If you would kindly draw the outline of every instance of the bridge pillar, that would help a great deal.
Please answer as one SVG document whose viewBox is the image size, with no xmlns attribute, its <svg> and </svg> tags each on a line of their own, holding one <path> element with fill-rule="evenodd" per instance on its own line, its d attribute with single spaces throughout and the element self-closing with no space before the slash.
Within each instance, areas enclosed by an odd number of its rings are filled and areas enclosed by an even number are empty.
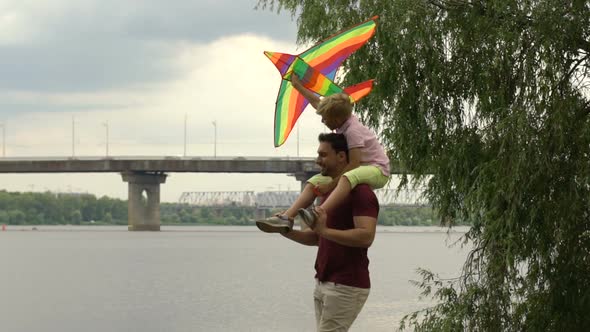
<svg viewBox="0 0 590 332">
<path fill-rule="evenodd" d="M 122 174 L 123 181 L 128 182 L 128 231 L 160 231 L 160 184 L 164 183 L 167 175 L 162 173 L 132 172 L 126 172 Z M 145 192 L 146 198 L 142 197 Z"/>
<path fill-rule="evenodd" d="M 295 175 L 296 180 L 300 181 L 301 183 L 300 187 L 300 191 L 304 191 L 303 190 L 306 185 L 308 180 L 313 176 L 317 174 L 318 174 L 317 170 L 316 172 L 298 172 L 293 174 L 294 177 Z"/>
<path fill-rule="evenodd" d="M 266 214 L 266 209 L 255 208 L 255 216 L 256 220 L 263 219 L 267 217 Z"/>
</svg>

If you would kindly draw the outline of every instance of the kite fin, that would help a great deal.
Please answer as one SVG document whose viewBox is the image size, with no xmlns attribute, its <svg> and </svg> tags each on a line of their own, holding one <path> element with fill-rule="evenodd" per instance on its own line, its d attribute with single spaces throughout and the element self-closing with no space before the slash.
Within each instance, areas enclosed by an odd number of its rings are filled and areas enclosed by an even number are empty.
<svg viewBox="0 0 590 332">
<path fill-rule="evenodd" d="M 355 103 L 370 93 L 372 89 L 374 80 L 372 79 L 348 87 L 344 89 L 344 92 L 349 95 L 352 102 Z"/>
<path fill-rule="evenodd" d="M 287 74 L 291 75 L 290 74 L 290 69 L 293 62 L 296 58 L 296 56 L 284 53 L 264 51 L 264 53 L 269 59 L 276 67 L 284 79 Z"/>
</svg>

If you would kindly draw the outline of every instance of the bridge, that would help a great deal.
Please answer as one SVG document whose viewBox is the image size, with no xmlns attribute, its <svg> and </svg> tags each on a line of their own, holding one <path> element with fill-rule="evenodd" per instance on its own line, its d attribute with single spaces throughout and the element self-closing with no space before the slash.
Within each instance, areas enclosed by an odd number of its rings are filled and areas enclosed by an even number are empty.
<svg viewBox="0 0 590 332">
<path fill-rule="evenodd" d="M 160 156 L 156 157 L 142 156 L 132 157 L 118 156 L 116 157 L 68 157 L 44 158 L 40 157 L 22 158 L 0 158 L 0 173 L 101 173 L 108 172 L 121 174 L 123 181 L 128 183 L 128 229 L 132 231 L 151 230 L 160 230 L 160 185 L 165 182 L 167 173 L 178 172 L 225 173 L 281 173 L 293 176 L 304 185 L 309 178 L 318 172 L 314 158 L 247 157 L 190 157 Z M 392 173 L 400 173 L 393 166 Z"/>
<path fill-rule="evenodd" d="M 108 172 L 121 174 L 123 181 L 128 183 L 128 229 L 133 231 L 140 230 L 160 230 L 160 185 L 165 182 L 167 173 L 176 172 L 231 173 L 280 173 L 292 175 L 303 183 L 317 171 L 314 158 L 236 157 L 176 157 L 172 156 L 154 157 L 75 157 L 53 158 L 0 158 L 0 173 L 101 173 Z"/>
<path fill-rule="evenodd" d="M 153 173 L 182 172 L 227 173 L 283 173 L 318 172 L 314 158 L 244 157 L 208 157 L 204 158 L 198 157 L 85 157 L 47 158 L 9 158 L 0 158 L 0 173 L 91 173 L 114 172 L 126 173 L 133 172 Z"/>
</svg>

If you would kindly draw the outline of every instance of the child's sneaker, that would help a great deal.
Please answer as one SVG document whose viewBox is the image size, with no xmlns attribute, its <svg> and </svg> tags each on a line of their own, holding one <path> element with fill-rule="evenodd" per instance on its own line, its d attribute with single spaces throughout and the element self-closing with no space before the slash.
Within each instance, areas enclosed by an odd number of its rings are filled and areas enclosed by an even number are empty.
<svg viewBox="0 0 590 332">
<path fill-rule="evenodd" d="M 292 230 L 293 224 L 293 220 L 288 217 L 289 216 L 283 215 L 276 216 L 271 216 L 271 217 L 256 221 L 256 225 L 261 231 L 269 233 L 286 233 Z"/>
<path fill-rule="evenodd" d="M 317 213 L 312 209 L 314 208 L 306 209 L 300 208 L 298 211 L 298 215 L 301 219 L 309 228 L 313 229 L 315 226 L 317 218 Z"/>
</svg>

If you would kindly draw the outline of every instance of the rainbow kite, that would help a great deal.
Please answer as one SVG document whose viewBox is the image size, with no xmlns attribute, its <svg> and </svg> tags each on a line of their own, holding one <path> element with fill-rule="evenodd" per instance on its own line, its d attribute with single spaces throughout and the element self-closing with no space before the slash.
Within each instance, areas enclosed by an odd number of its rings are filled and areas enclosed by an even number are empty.
<svg viewBox="0 0 590 332">
<path fill-rule="evenodd" d="M 352 102 L 356 102 L 368 94 L 372 90 L 373 79 L 343 89 L 334 83 L 336 72 L 340 64 L 375 34 L 377 16 L 372 18 L 349 29 L 334 35 L 320 42 L 309 49 L 298 55 L 293 55 L 275 52 L 263 52 L 273 62 L 281 74 L 282 80 L 276 102 L 274 136 L 275 147 L 282 145 L 286 140 L 300 115 L 308 104 L 307 100 L 294 88 L 290 81 L 291 76 L 294 72 L 301 80 L 305 87 L 319 95 L 326 96 L 338 93 L 345 93 L 349 95 Z"/>
</svg>

